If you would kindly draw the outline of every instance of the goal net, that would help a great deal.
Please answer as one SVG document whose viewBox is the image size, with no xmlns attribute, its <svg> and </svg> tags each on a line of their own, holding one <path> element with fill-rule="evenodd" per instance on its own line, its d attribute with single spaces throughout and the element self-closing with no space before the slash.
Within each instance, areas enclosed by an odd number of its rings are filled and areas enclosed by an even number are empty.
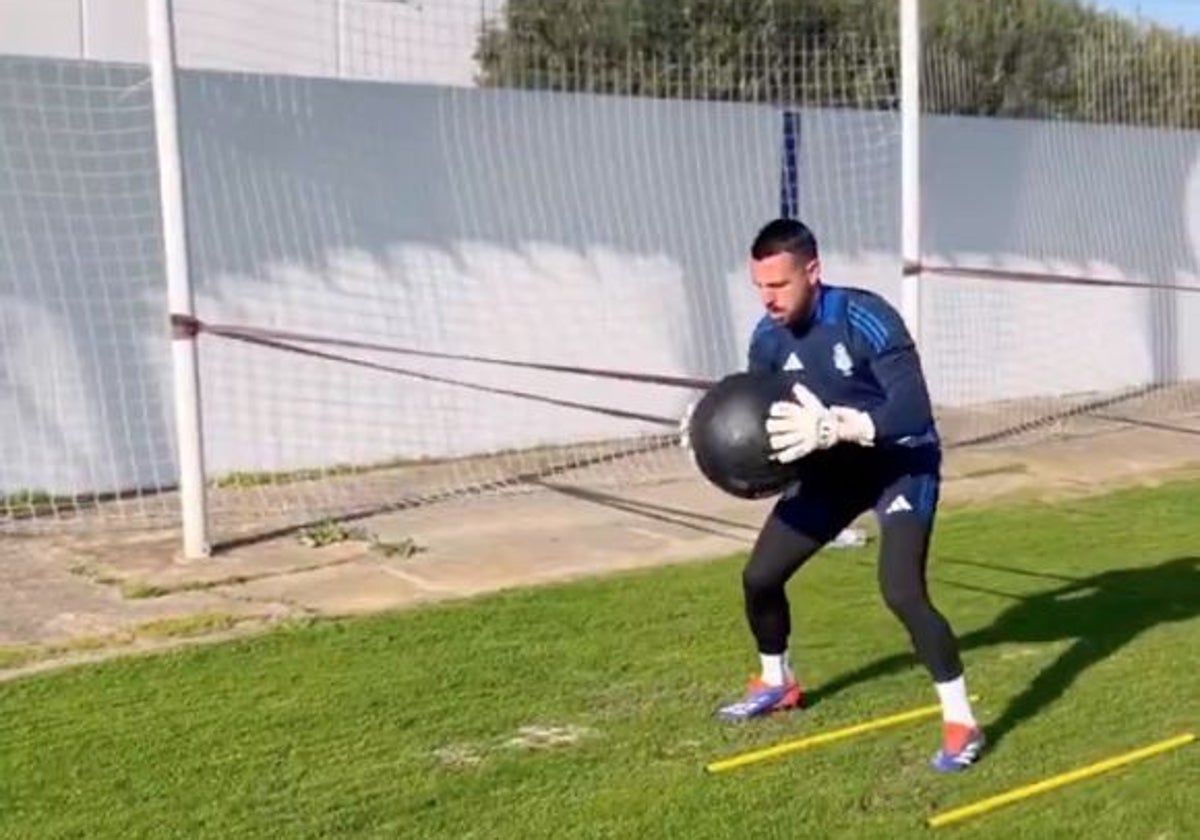
<svg viewBox="0 0 1200 840">
<path fill-rule="evenodd" d="M 39 56 L 0 55 L 0 429 L 0 522 L 4 527 L 53 522 L 101 507 L 113 521 L 139 521 L 159 515 L 175 515 L 175 506 L 164 499 L 176 482 L 170 415 L 170 381 L 164 354 L 166 302 L 159 231 L 155 146 L 149 77 L 146 67 Z"/>
<path fill-rule="evenodd" d="M 212 539 L 491 491 L 566 483 L 604 487 L 695 475 L 674 442 L 677 421 L 702 384 L 741 367 L 759 308 L 745 270 L 746 247 L 758 226 L 775 215 L 800 216 L 817 230 L 828 281 L 873 289 L 900 306 L 901 125 L 897 2 L 650 3 L 639 0 L 445 0 L 429 3 L 328 0 L 173 0 L 180 144 L 199 371 L 205 473 Z M 922 29 L 920 349 L 949 446 L 985 446 L 1133 422 L 1194 429 L 1200 338 L 1195 332 L 1200 218 L 1198 49 L 1184 36 L 1099 17 L 1064 22 L 1023 2 L 1000 18 L 972 4 L 926 1 Z M 0 522 L 5 530 L 102 521 L 117 526 L 172 522 L 178 517 L 170 342 L 152 100 L 145 42 L 107 44 L 98 34 L 78 51 L 0 48 L 0 417 Z M 1034 49 L 1002 33 L 1020 25 L 1045 37 Z M 144 12 L 127 3 L 127 31 L 144 31 Z"/>
<path fill-rule="evenodd" d="M 899 274 L 894 231 L 898 136 L 894 26 L 819 38 L 798 18 L 747 9 L 722 22 L 690 19 L 686 6 L 627 3 L 398 3 L 175 0 L 180 140 L 199 351 L 205 468 L 214 534 L 390 508 L 482 490 L 562 482 L 610 485 L 689 474 L 674 428 L 699 386 L 636 381 L 623 372 L 705 383 L 741 366 L 758 309 L 745 272 L 745 249 L 757 226 L 779 213 L 816 215 L 831 269 L 893 291 Z M 101 278 L 87 265 L 73 265 L 79 328 L 40 338 L 44 366 L 22 363 L 22 372 L 44 384 L 40 398 L 10 404 L 17 415 L 5 445 L 24 454 L 23 469 L 4 459 L 5 514 L 28 521 L 81 513 L 98 495 L 146 485 L 159 491 L 151 505 L 111 511 L 119 522 L 173 512 L 169 370 L 150 100 L 143 67 L 24 58 L 4 71 L 5 107 L 17 113 L 1 151 L 37 221 L 6 229 L 5 248 L 30 261 L 17 291 L 38 301 L 59 298 L 68 259 L 106 230 L 114 269 Z M 32 196 L 68 183 L 86 190 L 90 169 L 112 182 L 77 225 L 68 221 L 80 208 L 44 208 Z M 126 382 L 125 391 L 96 406 L 64 374 L 81 359 L 93 365 L 98 389 Z M 88 448 L 53 438 L 44 403 L 72 416 Z M 70 107 L 66 134 L 34 133 L 41 119 Z M 78 102 L 63 103 L 67 74 L 85 88 Z M 84 466 L 78 476 L 49 470 L 57 460 Z M 141 321 L 111 304 L 136 298 Z M 8 489 L 36 488 L 36 506 Z M 553 367 L 607 371 L 606 377 L 563 372 Z"/>
<path fill-rule="evenodd" d="M 957 447 L 1072 439 L 1096 456 L 1136 459 L 1147 449 L 1158 466 L 1186 463 L 1190 441 L 1200 429 L 1200 340 L 1187 326 L 1200 315 L 1200 36 L 1146 25 L 1077 5 L 1015 2 L 999 13 L 986 4 L 927 3 L 923 24 L 922 217 L 923 349 L 944 435 Z"/>
</svg>

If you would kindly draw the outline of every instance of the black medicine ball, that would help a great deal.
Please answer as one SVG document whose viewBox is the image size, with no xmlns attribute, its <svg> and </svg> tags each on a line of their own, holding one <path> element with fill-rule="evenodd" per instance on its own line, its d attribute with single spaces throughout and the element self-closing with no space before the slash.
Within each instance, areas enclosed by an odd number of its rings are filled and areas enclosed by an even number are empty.
<svg viewBox="0 0 1200 840">
<path fill-rule="evenodd" d="M 770 450 L 765 425 L 771 404 L 777 401 L 792 399 L 790 378 L 777 373 L 740 372 L 726 376 L 708 390 L 696 405 L 689 422 L 689 439 L 698 468 L 713 485 L 732 495 L 749 500 L 778 494 L 798 477 L 799 469 L 796 465 L 784 465 L 770 458 Z"/>
</svg>

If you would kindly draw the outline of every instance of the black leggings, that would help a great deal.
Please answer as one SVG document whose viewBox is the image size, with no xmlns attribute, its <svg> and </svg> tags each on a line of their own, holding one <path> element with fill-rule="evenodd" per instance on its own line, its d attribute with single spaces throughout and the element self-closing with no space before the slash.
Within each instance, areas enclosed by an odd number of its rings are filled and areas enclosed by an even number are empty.
<svg viewBox="0 0 1200 840">
<path fill-rule="evenodd" d="M 896 513 L 881 517 L 881 544 L 879 554 L 878 579 L 884 602 L 906 628 L 916 654 L 937 683 L 956 679 L 963 671 L 956 639 L 947 621 L 930 602 L 926 585 L 925 570 L 930 531 L 930 521 L 911 513 Z M 791 630 L 790 609 L 784 586 L 795 572 L 835 534 L 851 522 L 852 517 L 816 535 L 810 535 L 788 524 L 774 511 L 762 529 L 743 573 L 743 584 L 747 617 L 760 652 L 764 654 L 779 654 L 786 651 Z"/>
</svg>

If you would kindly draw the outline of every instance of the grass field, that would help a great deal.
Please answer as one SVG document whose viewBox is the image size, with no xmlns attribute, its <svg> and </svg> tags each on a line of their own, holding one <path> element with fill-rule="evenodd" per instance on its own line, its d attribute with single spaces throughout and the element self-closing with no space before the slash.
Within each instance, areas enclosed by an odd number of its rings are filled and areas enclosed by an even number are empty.
<svg viewBox="0 0 1200 840">
<path fill-rule="evenodd" d="M 741 615 L 738 556 L 380 616 L 291 627 L 251 639 L 66 670 L 0 684 L 0 838 L 338 837 L 575 838 L 881 837 L 1081 837 L 1166 840 L 1200 836 L 1200 743 L 946 829 L 925 828 L 929 815 L 1200 726 L 1200 483 L 1121 493 L 1072 504 L 955 512 L 942 517 L 929 578 L 936 600 L 962 635 L 970 688 L 995 746 L 968 774 L 942 778 L 925 769 L 939 732 L 936 719 L 918 722 L 723 774 L 705 775 L 704 763 L 745 750 L 935 702 L 930 684 L 907 652 L 907 639 L 877 598 L 873 548 L 825 553 L 791 585 L 796 631 L 794 657 L 816 700 L 809 711 L 735 727 L 714 720 L 713 707 L 735 694 L 757 663 Z"/>
</svg>

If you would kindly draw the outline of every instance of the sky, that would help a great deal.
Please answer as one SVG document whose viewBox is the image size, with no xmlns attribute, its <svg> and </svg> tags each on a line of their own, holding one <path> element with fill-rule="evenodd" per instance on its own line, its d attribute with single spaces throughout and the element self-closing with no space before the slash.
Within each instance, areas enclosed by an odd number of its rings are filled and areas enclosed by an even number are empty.
<svg viewBox="0 0 1200 840">
<path fill-rule="evenodd" d="M 1136 15 L 1167 26 L 1182 28 L 1192 33 L 1200 34 L 1200 0 L 1092 0 L 1092 5 L 1130 15 Z"/>
</svg>

